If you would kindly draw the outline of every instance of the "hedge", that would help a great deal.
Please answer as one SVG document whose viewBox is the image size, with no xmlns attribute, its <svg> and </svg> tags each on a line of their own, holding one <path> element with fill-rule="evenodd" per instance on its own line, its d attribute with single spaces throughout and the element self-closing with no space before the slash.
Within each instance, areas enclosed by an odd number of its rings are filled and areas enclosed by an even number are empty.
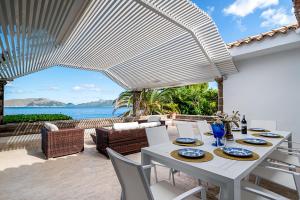
<svg viewBox="0 0 300 200">
<path fill-rule="evenodd" d="M 46 121 L 66 120 L 70 120 L 73 118 L 71 117 L 66 115 L 60 114 L 23 114 L 19 114 L 17 115 L 5 115 L 3 120 L 5 124 L 6 123 L 12 123 L 29 122 Z"/>
</svg>

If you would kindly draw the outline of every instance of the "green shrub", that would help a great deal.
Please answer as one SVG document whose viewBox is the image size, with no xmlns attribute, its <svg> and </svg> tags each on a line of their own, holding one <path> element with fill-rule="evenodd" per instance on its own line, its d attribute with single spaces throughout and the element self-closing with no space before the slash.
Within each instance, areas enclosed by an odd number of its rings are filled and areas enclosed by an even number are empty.
<svg viewBox="0 0 300 200">
<path fill-rule="evenodd" d="M 3 121 L 4 119 L 4 123 L 12 123 L 29 122 L 46 121 L 67 120 L 71 120 L 73 118 L 71 117 L 66 115 L 60 114 L 26 114 L 28 115 L 23 114 L 19 114 L 17 115 L 5 115 Z"/>
</svg>

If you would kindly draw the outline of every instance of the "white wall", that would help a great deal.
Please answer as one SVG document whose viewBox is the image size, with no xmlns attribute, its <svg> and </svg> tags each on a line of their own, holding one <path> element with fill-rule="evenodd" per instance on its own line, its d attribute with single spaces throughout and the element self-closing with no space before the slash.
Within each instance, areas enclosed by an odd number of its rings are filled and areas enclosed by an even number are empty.
<svg viewBox="0 0 300 200">
<path fill-rule="evenodd" d="M 277 130 L 288 130 L 293 132 L 293 139 L 300 142 L 300 60 L 300 48 L 296 49 L 248 59 L 237 61 L 235 63 L 240 73 L 228 76 L 228 79 L 224 81 L 224 112 L 231 112 L 234 108 L 246 115 L 246 118 L 249 124 L 251 119 L 268 120 L 277 120 Z"/>
</svg>

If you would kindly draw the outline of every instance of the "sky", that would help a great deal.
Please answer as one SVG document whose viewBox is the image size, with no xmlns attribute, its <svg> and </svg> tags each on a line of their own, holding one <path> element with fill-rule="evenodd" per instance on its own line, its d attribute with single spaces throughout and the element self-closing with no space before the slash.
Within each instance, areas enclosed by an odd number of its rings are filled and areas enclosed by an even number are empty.
<svg viewBox="0 0 300 200">
<path fill-rule="evenodd" d="M 46 98 L 67 103 L 80 103 L 94 101 L 101 99 L 115 99 L 124 89 L 119 86 L 100 72 L 87 71 L 76 69 L 57 67 L 53 67 L 48 69 L 18 78 L 6 85 L 5 92 L 5 99 L 38 98 Z M 215 22 L 223 39 L 227 43 L 232 42 L 243 38 L 261 33 L 278 27 L 297 22 L 293 14 L 292 5 L 292 0 L 193 0 L 194 3 L 209 14 Z M 216 83 L 210 83 L 210 87 L 216 88 Z"/>
</svg>

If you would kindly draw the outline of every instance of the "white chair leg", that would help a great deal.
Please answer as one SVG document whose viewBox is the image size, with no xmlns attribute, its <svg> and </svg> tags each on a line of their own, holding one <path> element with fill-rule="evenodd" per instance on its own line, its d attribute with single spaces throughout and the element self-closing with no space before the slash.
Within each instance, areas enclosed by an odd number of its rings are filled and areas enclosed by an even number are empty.
<svg viewBox="0 0 300 200">
<path fill-rule="evenodd" d="M 155 178 L 156 184 L 158 181 L 157 170 L 156 165 L 154 165 L 154 170 Z"/>
<path fill-rule="evenodd" d="M 221 200 L 221 187 L 218 188 L 220 188 L 219 191 L 218 195 L 217 196 L 218 200 Z"/>
<path fill-rule="evenodd" d="M 249 175 L 244 178 L 246 181 L 249 181 L 250 176 Z"/>
<path fill-rule="evenodd" d="M 171 174 L 172 176 L 172 183 L 174 187 L 175 185 L 175 180 L 174 176 L 174 172 L 173 169 Z"/>
<path fill-rule="evenodd" d="M 255 184 L 258 185 L 260 184 L 260 177 L 255 176 L 257 177 L 255 179 Z"/>
<path fill-rule="evenodd" d="M 206 190 L 204 188 L 201 192 L 201 200 L 206 200 Z"/>
</svg>

